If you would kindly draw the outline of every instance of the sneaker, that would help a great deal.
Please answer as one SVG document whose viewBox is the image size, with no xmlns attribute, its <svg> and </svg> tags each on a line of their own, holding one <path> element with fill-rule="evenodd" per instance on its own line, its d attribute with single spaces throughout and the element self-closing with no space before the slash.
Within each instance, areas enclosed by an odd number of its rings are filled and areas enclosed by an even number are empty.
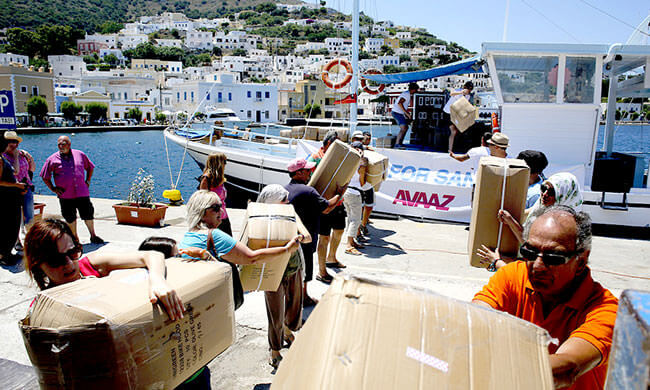
<svg viewBox="0 0 650 390">
<path fill-rule="evenodd" d="M 90 238 L 90 242 L 94 244 L 102 244 L 106 242 L 98 236 L 96 235 Z"/>
</svg>

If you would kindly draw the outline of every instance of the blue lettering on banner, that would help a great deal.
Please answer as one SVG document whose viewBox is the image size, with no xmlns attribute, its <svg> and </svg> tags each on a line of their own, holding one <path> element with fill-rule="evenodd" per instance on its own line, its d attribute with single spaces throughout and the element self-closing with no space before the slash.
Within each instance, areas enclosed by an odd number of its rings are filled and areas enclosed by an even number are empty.
<svg viewBox="0 0 650 390">
<path fill-rule="evenodd" d="M 414 181 L 416 177 L 416 174 L 417 170 L 415 167 L 411 166 L 405 166 L 401 172 L 401 180 L 406 181 Z"/>
<path fill-rule="evenodd" d="M 398 181 L 425 183 L 447 186 L 451 186 L 465 188 L 471 188 L 475 183 L 475 175 L 471 172 L 454 171 L 453 173 L 446 169 L 432 170 L 428 168 L 409 165 L 394 164 L 392 162 L 388 171 L 388 179 Z"/>
<path fill-rule="evenodd" d="M 12 91 L 4 90 L 0 92 L 0 129 L 9 130 L 16 130 L 16 123 L 15 110 Z"/>
</svg>

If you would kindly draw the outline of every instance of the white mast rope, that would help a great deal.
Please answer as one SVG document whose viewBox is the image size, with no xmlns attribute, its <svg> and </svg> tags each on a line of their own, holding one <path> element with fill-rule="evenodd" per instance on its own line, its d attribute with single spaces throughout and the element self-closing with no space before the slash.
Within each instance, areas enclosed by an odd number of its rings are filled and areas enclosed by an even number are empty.
<svg viewBox="0 0 650 390">
<path fill-rule="evenodd" d="M 502 210 L 504 206 L 506 188 L 507 178 L 508 166 L 507 159 L 503 158 L 504 163 L 503 168 L 503 181 L 502 186 L 500 206 L 500 210 Z M 503 226 L 503 222 L 500 218 L 498 236 L 496 248 L 497 250 L 500 248 L 502 236 Z"/>
<path fill-rule="evenodd" d="M 174 183 L 169 154 L 167 142 L 164 132 L 163 131 L 163 136 L 165 147 L 166 155 L 170 177 L 170 182 L 172 189 L 176 189 L 180 180 L 184 165 L 186 157 L 189 144 L 189 138 L 186 138 L 183 154 L 182 160 L 179 169 L 178 175 L 175 183 Z M 188 117 L 188 119 L 185 124 L 182 128 L 187 128 L 187 127 L 207 98 L 212 92 L 217 83 L 213 83 L 212 87 L 210 89 L 196 107 L 192 115 Z"/>
</svg>

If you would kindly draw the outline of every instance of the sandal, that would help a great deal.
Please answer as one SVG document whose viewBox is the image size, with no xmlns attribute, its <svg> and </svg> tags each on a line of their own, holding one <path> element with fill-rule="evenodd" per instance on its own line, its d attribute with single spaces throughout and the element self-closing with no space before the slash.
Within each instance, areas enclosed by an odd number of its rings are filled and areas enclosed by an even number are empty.
<svg viewBox="0 0 650 390">
<path fill-rule="evenodd" d="M 284 341 L 284 347 L 286 348 L 290 348 L 292 344 L 295 340 L 295 335 L 291 334 L 290 334 L 288 338 L 285 334 Z"/>
<path fill-rule="evenodd" d="M 331 284 L 332 280 L 333 282 L 333 278 L 331 275 L 327 274 L 324 276 L 318 275 L 316 276 L 316 280 L 326 284 Z"/>
<path fill-rule="evenodd" d="M 364 249 L 365 247 L 364 245 L 360 243 L 355 240 L 353 240 L 353 248 L 360 249 Z"/>
<path fill-rule="evenodd" d="M 346 265 L 343 264 L 337 261 L 338 262 L 326 263 L 326 267 L 329 268 L 338 269 L 342 269 L 347 268 Z"/>
<path fill-rule="evenodd" d="M 277 370 L 281 361 L 282 361 L 283 358 L 280 354 L 278 357 L 274 357 L 270 356 L 269 359 L 269 365 L 275 369 Z"/>
<path fill-rule="evenodd" d="M 353 247 L 345 250 L 345 253 L 348 254 L 358 256 L 363 254 L 357 249 L 358 248 Z"/>
</svg>

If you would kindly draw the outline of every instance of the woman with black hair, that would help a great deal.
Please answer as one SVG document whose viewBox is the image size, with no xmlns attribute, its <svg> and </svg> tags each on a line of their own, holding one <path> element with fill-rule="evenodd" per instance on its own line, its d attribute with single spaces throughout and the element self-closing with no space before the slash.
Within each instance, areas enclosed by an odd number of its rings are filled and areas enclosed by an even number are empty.
<svg viewBox="0 0 650 390">
<path fill-rule="evenodd" d="M 12 250 L 17 242 L 20 228 L 20 222 L 22 215 L 22 211 L 23 196 L 27 190 L 27 184 L 17 182 L 14 174 L 14 170 L 11 163 L 2 155 L 2 159 L 0 166 L 0 214 L 3 220 L 0 224 L 0 264 L 10 266 L 16 264 L 22 257 L 16 254 L 12 254 Z M 0 150 L 3 154 L 7 148 L 8 142 L 4 133 L 0 139 Z"/>
</svg>

